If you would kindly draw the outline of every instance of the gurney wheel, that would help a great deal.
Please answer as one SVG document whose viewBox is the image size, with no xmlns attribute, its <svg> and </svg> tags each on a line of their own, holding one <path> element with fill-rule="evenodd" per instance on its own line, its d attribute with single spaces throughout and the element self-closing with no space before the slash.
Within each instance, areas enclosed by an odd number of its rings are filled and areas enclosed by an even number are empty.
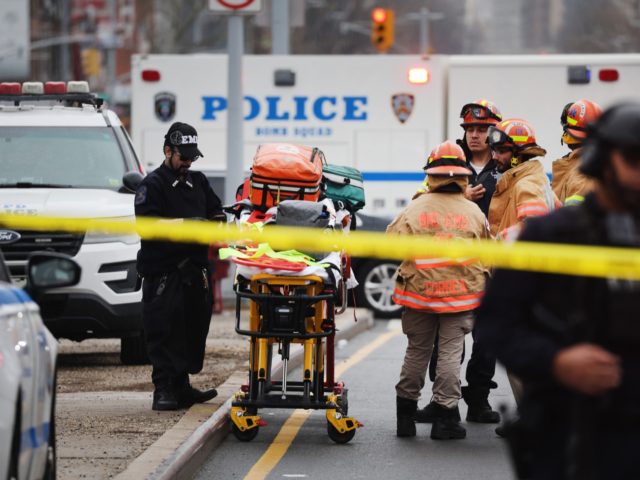
<svg viewBox="0 0 640 480">
<path fill-rule="evenodd" d="M 356 432 L 356 428 L 343 433 L 339 432 L 330 422 L 327 422 L 327 429 L 329 437 L 335 442 L 339 444 L 345 444 L 352 440 Z"/>
<path fill-rule="evenodd" d="M 245 442 L 249 442 L 253 440 L 257 435 L 259 431 L 259 427 L 257 426 L 253 428 L 243 431 L 240 430 L 236 425 L 232 423 L 232 432 L 235 437 L 240 441 Z"/>
</svg>

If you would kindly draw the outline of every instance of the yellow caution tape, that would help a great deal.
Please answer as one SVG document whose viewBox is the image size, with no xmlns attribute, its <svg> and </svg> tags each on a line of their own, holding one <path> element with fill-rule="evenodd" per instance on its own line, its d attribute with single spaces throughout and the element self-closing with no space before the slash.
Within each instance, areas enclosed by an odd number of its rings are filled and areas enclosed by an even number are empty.
<svg viewBox="0 0 640 480">
<path fill-rule="evenodd" d="M 261 232 L 238 229 L 235 225 L 186 220 L 182 223 L 159 222 L 160 219 L 140 218 L 135 221 L 123 221 L 111 219 L 91 219 L 17 215 L 2 214 L 0 218 L 0 224 L 5 228 L 25 229 L 43 231 L 60 231 L 81 232 L 92 231 L 125 234 L 137 233 L 143 239 L 206 244 L 249 240 L 259 243 L 268 242 L 275 250 L 290 249 L 313 252 L 325 252 L 343 250 L 356 257 L 369 257 L 400 260 L 425 257 L 476 258 L 484 264 L 502 268 L 562 274 L 633 279 L 640 279 L 640 249 L 630 248 L 595 247 L 575 245 L 520 242 L 508 244 L 487 240 L 470 242 L 462 240 L 440 240 L 427 236 L 394 235 L 375 232 L 352 232 L 348 235 L 308 228 L 272 226 Z"/>
</svg>

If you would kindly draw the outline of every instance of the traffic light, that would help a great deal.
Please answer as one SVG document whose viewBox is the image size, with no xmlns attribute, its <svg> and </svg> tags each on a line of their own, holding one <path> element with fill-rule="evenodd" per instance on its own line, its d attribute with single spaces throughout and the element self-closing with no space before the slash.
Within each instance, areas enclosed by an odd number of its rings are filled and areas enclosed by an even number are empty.
<svg viewBox="0 0 640 480">
<path fill-rule="evenodd" d="M 378 7 L 372 10 L 372 19 L 371 40 L 374 47 L 381 53 L 385 52 L 394 44 L 394 31 L 395 15 L 393 10 Z"/>
<path fill-rule="evenodd" d="M 92 77 L 99 76 L 101 72 L 102 64 L 102 56 L 100 51 L 96 48 L 87 48 L 82 50 L 81 54 L 82 68 L 83 72 L 86 77 Z"/>
</svg>

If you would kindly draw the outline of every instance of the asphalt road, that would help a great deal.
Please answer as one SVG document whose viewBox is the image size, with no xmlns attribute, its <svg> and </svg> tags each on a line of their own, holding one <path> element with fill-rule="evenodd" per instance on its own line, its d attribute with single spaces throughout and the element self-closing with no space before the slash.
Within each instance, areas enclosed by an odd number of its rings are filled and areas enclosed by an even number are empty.
<svg viewBox="0 0 640 480">
<path fill-rule="evenodd" d="M 357 352 L 377 341 L 388 339 L 359 362 L 349 368 L 340 377 L 349 389 L 349 414 L 364 424 L 349 444 L 339 445 L 330 440 L 326 432 L 326 422 L 323 411 L 314 411 L 307 417 L 305 411 L 277 410 L 260 410 L 268 426 L 262 427 L 257 437 L 250 443 L 239 442 L 232 434 L 214 452 L 195 478 L 200 479 L 222 478 L 227 479 L 335 478 L 398 479 L 487 479 L 496 480 L 513 478 L 505 443 L 494 434 L 495 425 L 472 424 L 464 423 L 468 436 L 465 440 L 435 441 L 429 438 L 430 424 L 417 424 L 418 436 L 412 439 L 400 439 L 395 436 L 395 386 L 407 341 L 399 330 L 399 321 L 377 322 L 374 329 L 357 337 L 336 351 L 336 369 L 346 359 L 361 358 Z M 491 400 L 494 407 L 503 403 L 513 409 L 514 403 L 505 373 L 501 370 L 495 375 L 500 388 L 492 392 Z M 274 450 L 273 442 L 284 423 L 290 417 L 302 425 L 288 448 L 286 442 L 279 441 Z M 431 384 L 426 384 L 420 404 L 422 406 L 429 400 Z M 466 414 L 466 405 L 461 401 L 460 406 L 463 419 Z M 289 378 L 298 379 L 300 372 L 292 372 Z M 278 448 L 285 453 L 280 459 L 276 452 Z"/>
</svg>

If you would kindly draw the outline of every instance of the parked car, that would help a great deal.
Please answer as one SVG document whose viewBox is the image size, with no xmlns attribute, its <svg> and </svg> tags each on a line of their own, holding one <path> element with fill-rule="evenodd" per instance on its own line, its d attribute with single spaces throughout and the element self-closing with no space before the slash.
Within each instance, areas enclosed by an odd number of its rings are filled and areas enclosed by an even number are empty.
<svg viewBox="0 0 640 480">
<path fill-rule="evenodd" d="M 49 289 L 76 285 L 80 278 L 80 266 L 69 257 L 63 254 L 39 252 L 31 255 L 26 264 L 27 283 L 24 290 L 10 283 L 9 270 L 0 251 L 0 480 L 9 479 L 29 480 L 34 479 L 56 479 L 55 405 L 57 341 L 43 323 L 38 305 L 33 301 Z"/>
<path fill-rule="evenodd" d="M 352 261 L 352 267 L 359 284 L 356 290 L 356 306 L 370 308 L 377 318 L 398 318 L 403 306 L 396 305 L 392 299 L 395 283 L 396 272 L 400 262 L 391 259 L 365 258 L 355 257 Z M 359 212 L 356 215 L 356 230 L 363 230 L 384 232 L 393 219 L 370 215 Z"/>
<path fill-rule="evenodd" d="M 142 177 L 143 168 L 134 151 L 129 137 L 117 115 L 90 91 L 88 82 L 6 83 L 0 83 L 0 137 L 3 147 L 0 153 L 0 212 L 13 214 L 122 219 L 134 219 L 134 180 Z M 44 250 L 68 254 L 83 268 L 83 278 L 77 286 L 48 294 L 41 299 L 40 306 L 45 323 L 54 335 L 78 341 L 88 338 L 121 338 L 121 361 L 126 364 L 139 364 L 147 361 L 141 312 L 141 283 L 136 270 L 136 258 L 140 245 L 139 236 L 97 232 L 81 233 L 77 232 L 6 230 L 2 248 L 13 280 L 20 283 L 25 277 L 26 260 L 30 252 Z"/>
</svg>

